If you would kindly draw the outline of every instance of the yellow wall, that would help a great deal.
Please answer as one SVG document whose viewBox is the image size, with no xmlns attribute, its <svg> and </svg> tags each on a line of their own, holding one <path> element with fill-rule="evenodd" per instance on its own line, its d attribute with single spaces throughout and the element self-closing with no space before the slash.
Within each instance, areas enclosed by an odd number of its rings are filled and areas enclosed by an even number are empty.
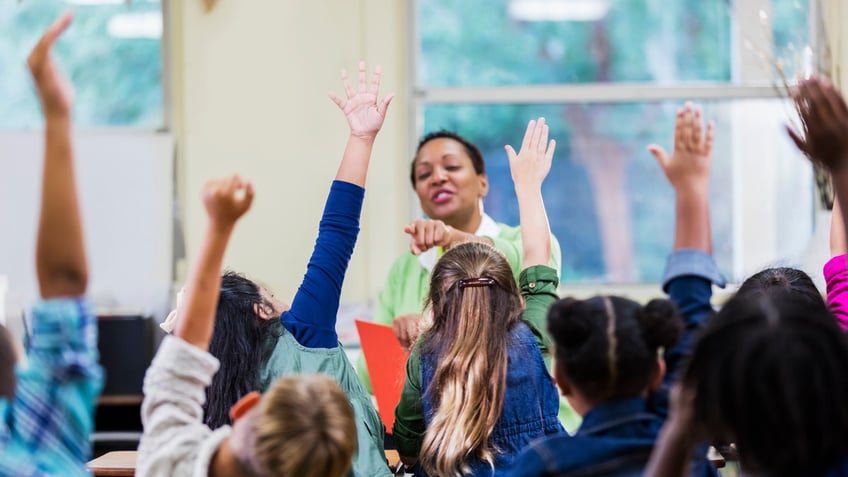
<svg viewBox="0 0 848 477">
<path fill-rule="evenodd" d="M 290 300 L 301 280 L 315 239 L 324 200 L 344 148 L 349 128 L 342 114 L 326 95 L 330 91 L 343 95 L 339 74 L 341 67 L 355 72 L 359 58 L 384 68 L 382 91 L 398 93 L 375 147 L 369 175 L 361 233 L 343 291 L 343 301 L 364 301 L 377 293 L 393 258 L 407 246 L 401 231 L 410 209 L 406 172 L 409 159 L 407 90 L 407 47 L 405 2 L 394 0 L 249 0 L 220 0 L 212 12 L 206 12 L 200 0 L 171 1 L 170 14 L 173 126 L 179 144 L 178 182 L 189 260 L 193 260 L 204 230 L 205 216 L 199 197 L 205 179 L 235 172 L 253 179 L 258 193 L 251 212 L 239 223 L 224 264 L 267 284 L 281 299 Z"/>
</svg>

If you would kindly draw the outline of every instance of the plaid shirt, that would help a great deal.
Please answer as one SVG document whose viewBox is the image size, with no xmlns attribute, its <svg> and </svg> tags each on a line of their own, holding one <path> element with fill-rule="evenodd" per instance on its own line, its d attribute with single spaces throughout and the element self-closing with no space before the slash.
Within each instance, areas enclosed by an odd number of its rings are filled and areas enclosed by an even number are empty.
<svg viewBox="0 0 848 477">
<path fill-rule="evenodd" d="M 16 396 L 13 402 L 0 398 L 0 476 L 90 475 L 85 465 L 90 458 L 90 437 L 93 427 L 94 408 L 102 386 L 102 371 L 98 363 L 97 322 L 88 303 L 81 299 L 52 299 L 37 303 L 33 310 L 32 334 L 27 353 L 27 363 L 18 367 Z"/>
</svg>

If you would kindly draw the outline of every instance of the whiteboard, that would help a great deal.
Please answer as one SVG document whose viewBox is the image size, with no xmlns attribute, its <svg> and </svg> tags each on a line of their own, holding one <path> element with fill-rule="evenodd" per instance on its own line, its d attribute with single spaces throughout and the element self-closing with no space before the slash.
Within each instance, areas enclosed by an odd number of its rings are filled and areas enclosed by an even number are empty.
<svg viewBox="0 0 848 477">
<path fill-rule="evenodd" d="M 170 134 L 145 131 L 102 130 L 75 132 L 74 137 L 75 161 L 89 264 L 89 294 L 98 308 L 119 309 L 123 312 L 150 314 L 159 319 L 168 312 L 173 269 L 174 231 L 174 141 Z M 35 242 L 43 162 L 43 131 L 0 131 L 0 271 L 0 275 L 8 276 L 9 298 L 27 310 L 38 296 L 35 268 Z"/>
</svg>

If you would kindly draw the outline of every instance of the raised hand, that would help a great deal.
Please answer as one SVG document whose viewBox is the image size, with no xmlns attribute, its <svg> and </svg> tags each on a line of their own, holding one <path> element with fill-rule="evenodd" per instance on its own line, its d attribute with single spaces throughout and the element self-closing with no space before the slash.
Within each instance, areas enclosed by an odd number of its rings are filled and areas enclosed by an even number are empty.
<svg viewBox="0 0 848 477">
<path fill-rule="evenodd" d="M 202 194 L 203 202 L 211 222 L 222 226 L 231 226 L 250 208 L 254 195 L 253 187 L 251 182 L 242 180 L 237 174 L 227 178 L 209 180 L 204 186 Z"/>
<path fill-rule="evenodd" d="M 404 232 L 410 235 L 411 239 L 410 248 L 413 254 L 418 255 L 434 247 L 440 246 L 445 247 L 450 247 L 457 232 L 454 228 L 446 224 L 442 220 L 419 219 L 409 224 L 404 227 Z"/>
<path fill-rule="evenodd" d="M 539 188 L 550 170 L 556 144 L 555 140 L 548 141 L 549 128 L 545 123 L 545 117 L 537 120 L 531 120 L 527 127 L 520 151 L 516 154 L 512 146 L 506 144 L 505 148 L 509 159 L 512 178 L 516 188 L 526 186 Z"/>
<path fill-rule="evenodd" d="M 793 99 L 801 121 L 803 129 L 800 134 L 787 125 L 787 131 L 797 146 L 808 158 L 833 172 L 843 169 L 848 159 L 848 107 L 843 97 L 828 80 L 815 77 L 801 82 L 793 92 Z"/>
<path fill-rule="evenodd" d="M 673 151 L 670 157 L 663 148 L 655 144 L 648 146 L 648 151 L 652 153 L 672 186 L 676 189 L 690 186 L 704 189 L 708 188 L 714 131 L 714 125 L 712 121 L 708 122 L 704 131 L 701 108 L 687 102 L 683 108 L 677 110 Z"/>
<path fill-rule="evenodd" d="M 342 69 L 342 78 L 347 98 L 346 102 L 332 93 L 328 94 L 345 115 L 349 123 L 351 135 L 362 138 L 373 139 L 381 128 L 389 105 L 395 94 L 390 94 L 378 102 L 381 73 L 381 69 L 379 65 L 375 67 L 370 86 L 367 83 L 367 72 L 365 64 L 362 60 L 359 64 L 359 76 L 358 91 L 354 90 L 350 83 L 347 71 Z"/>
<path fill-rule="evenodd" d="M 51 53 L 51 49 L 56 40 L 70 24 L 73 18 L 72 13 L 67 12 L 49 27 L 30 53 L 27 62 L 36 86 L 44 114 L 48 118 L 70 116 L 74 94 L 72 86 L 59 70 Z"/>
</svg>

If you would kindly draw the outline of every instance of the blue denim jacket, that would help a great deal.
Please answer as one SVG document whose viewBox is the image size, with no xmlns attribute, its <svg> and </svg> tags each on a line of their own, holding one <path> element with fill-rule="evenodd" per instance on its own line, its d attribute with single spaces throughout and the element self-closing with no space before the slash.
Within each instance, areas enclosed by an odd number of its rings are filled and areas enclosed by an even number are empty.
<svg viewBox="0 0 848 477">
<path fill-rule="evenodd" d="M 724 281 L 710 255 L 698 250 L 678 250 L 669 256 L 662 287 L 678 308 L 685 321 L 685 332 L 679 343 L 664 353 L 668 371 L 660 388 L 646 398 L 634 398 L 611 401 L 595 407 L 587 413 L 581 426 L 574 436 L 562 435 L 539 439 L 531 444 L 515 461 L 509 475 L 515 477 L 544 476 L 630 476 L 642 475 L 662 426 L 668 414 L 670 385 L 676 380 L 678 363 L 690 353 L 696 333 L 713 313 L 710 303 L 713 283 L 724 287 Z M 690 476 L 713 476 L 717 473 L 706 457 L 707 445 L 702 445 L 693 457 Z"/>
<path fill-rule="evenodd" d="M 497 450 L 493 470 L 488 463 L 477 460 L 469 461 L 472 470 L 467 476 L 503 476 L 517 454 L 533 440 L 542 436 L 563 433 L 564 430 L 558 418 L 559 406 L 559 398 L 552 379 L 544 363 L 536 337 L 526 323 L 520 321 L 511 332 L 510 341 L 508 348 L 508 365 L 507 378 L 502 415 L 494 427 L 491 443 Z M 422 379 L 425 389 L 431 383 L 435 369 L 432 358 L 422 357 Z M 423 399 L 425 421 L 429 424 L 434 409 L 428 399 Z M 414 470 L 417 477 L 428 475 L 417 465 Z"/>
</svg>

